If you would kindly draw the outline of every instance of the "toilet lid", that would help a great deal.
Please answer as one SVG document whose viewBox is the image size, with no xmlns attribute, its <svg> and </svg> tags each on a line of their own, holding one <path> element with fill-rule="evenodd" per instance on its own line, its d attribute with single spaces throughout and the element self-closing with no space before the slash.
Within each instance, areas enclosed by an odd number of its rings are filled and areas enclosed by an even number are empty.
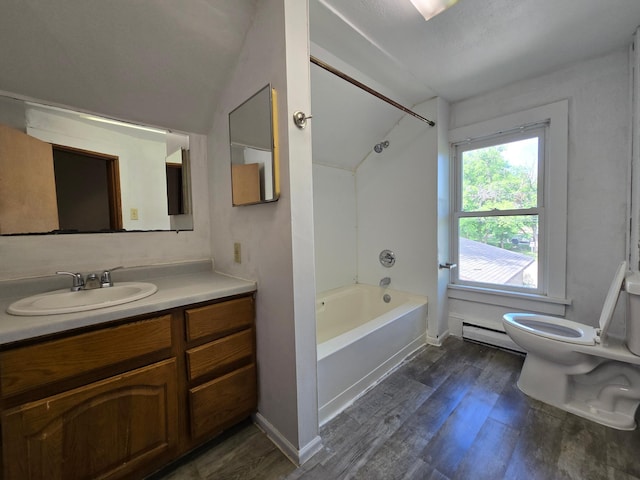
<svg viewBox="0 0 640 480">
<path fill-rule="evenodd" d="M 627 266 L 627 262 L 623 260 L 620 264 L 610 287 L 604 303 L 599 322 L 600 328 L 600 337 L 602 338 L 605 336 L 611 322 L 618 298 L 626 272 Z"/>
</svg>

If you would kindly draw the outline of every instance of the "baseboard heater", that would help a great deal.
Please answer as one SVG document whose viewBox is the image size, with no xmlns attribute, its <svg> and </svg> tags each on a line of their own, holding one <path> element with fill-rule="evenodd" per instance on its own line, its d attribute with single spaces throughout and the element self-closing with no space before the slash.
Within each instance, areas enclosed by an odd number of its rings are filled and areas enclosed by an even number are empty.
<svg viewBox="0 0 640 480">
<path fill-rule="evenodd" d="M 463 338 L 473 341 L 513 351 L 521 353 L 527 353 L 520 347 L 504 332 L 466 323 L 463 323 L 462 332 Z"/>
</svg>

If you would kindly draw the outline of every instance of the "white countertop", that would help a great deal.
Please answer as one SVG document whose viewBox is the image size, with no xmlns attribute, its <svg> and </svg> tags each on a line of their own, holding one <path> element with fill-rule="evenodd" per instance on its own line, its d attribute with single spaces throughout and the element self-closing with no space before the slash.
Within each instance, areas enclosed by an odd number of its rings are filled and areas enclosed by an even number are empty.
<svg viewBox="0 0 640 480">
<path fill-rule="evenodd" d="M 0 300 L 0 346 L 18 341 L 135 316 L 151 313 L 192 304 L 255 291 L 257 283 L 236 278 L 219 273 L 218 272 L 201 270 L 169 275 L 167 271 L 156 272 L 161 276 L 154 276 L 152 271 L 139 280 L 154 283 L 159 290 L 151 296 L 135 301 L 111 307 L 75 313 L 37 316 L 16 316 L 5 313 L 8 306 L 15 301 L 33 293 L 25 291 L 21 296 L 15 296 L 16 289 L 4 288 L 13 295 Z M 114 272 L 114 283 L 117 283 L 117 276 Z"/>
</svg>

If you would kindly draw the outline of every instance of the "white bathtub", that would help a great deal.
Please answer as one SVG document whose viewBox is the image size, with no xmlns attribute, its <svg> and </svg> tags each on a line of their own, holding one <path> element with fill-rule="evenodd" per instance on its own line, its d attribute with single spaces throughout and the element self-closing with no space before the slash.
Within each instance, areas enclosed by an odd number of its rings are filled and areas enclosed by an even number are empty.
<svg viewBox="0 0 640 480">
<path fill-rule="evenodd" d="M 316 301 L 319 419 L 321 425 L 339 413 L 401 362 L 408 355 L 426 343 L 427 313 L 427 298 L 391 289 L 361 284 L 355 284 L 319 294 Z M 389 294 L 392 299 L 388 304 L 383 301 L 383 294 Z"/>
</svg>

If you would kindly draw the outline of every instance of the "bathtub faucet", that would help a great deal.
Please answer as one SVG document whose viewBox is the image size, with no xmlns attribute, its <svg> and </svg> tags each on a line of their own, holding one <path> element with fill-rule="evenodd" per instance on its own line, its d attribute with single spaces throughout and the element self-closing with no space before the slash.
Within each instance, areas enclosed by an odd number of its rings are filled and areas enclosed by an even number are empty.
<svg viewBox="0 0 640 480">
<path fill-rule="evenodd" d="M 390 277 L 385 277 L 380 280 L 379 285 L 381 287 L 388 287 L 391 282 L 391 281 Z"/>
</svg>

